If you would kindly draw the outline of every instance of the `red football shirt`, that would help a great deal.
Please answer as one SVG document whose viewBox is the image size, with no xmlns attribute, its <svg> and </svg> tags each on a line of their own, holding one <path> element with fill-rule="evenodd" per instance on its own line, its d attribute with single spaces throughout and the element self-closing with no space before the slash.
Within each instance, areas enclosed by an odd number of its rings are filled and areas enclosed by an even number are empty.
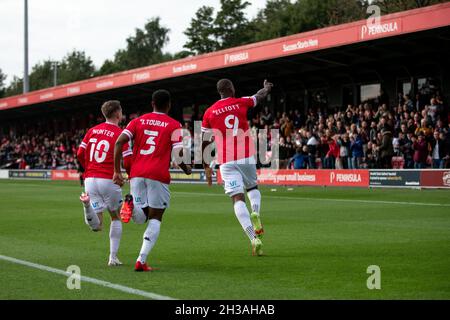
<svg viewBox="0 0 450 320">
<path fill-rule="evenodd" d="M 166 184 L 170 184 L 170 175 L 169 170 L 172 152 L 172 148 L 182 146 L 181 124 L 166 114 L 156 112 L 152 112 L 144 115 L 131 121 L 123 132 L 133 141 L 133 158 L 130 175 L 131 178 L 138 177 L 152 179 Z"/>
<path fill-rule="evenodd" d="M 212 132 L 214 136 L 214 140 L 217 147 L 217 160 L 219 164 L 235 161 L 251 157 L 255 154 L 255 150 L 253 140 L 251 139 L 249 127 L 247 119 L 247 113 L 249 108 L 256 106 L 256 97 L 252 96 L 253 97 L 235 98 L 231 97 L 220 100 L 207 109 L 204 115 L 202 125 L 202 132 Z"/>
<path fill-rule="evenodd" d="M 112 179 L 114 171 L 114 146 L 119 136 L 122 132 L 121 128 L 112 123 L 104 122 L 88 130 L 80 146 L 77 154 L 79 159 L 85 170 L 85 178 L 91 177 L 100 178 Z M 124 158 L 131 155 L 132 153 L 127 143 L 123 149 L 123 156 Z"/>
</svg>

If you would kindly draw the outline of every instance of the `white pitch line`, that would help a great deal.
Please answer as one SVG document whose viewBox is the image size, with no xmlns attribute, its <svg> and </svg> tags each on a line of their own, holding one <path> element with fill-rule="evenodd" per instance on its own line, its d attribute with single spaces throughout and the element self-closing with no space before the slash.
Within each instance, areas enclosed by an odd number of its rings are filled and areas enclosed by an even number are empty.
<svg viewBox="0 0 450 320">
<path fill-rule="evenodd" d="M 378 201 L 374 200 L 352 199 L 343 199 L 321 198 L 295 197 L 272 196 L 263 195 L 263 199 L 266 198 L 280 199 L 293 200 L 310 200 L 321 201 L 344 202 L 360 203 L 379 204 L 383 204 L 404 205 L 427 206 L 437 207 L 441 206 L 446 207 L 450 207 L 450 204 L 427 203 L 419 202 L 412 202 L 390 201 Z M 224 194 L 208 193 L 186 192 L 171 192 L 174 194 L 187 195 L 210 196 L 227 196 Z"/>
<path fill-rule="evenodd" d="M 137 295 L 155 300 L 176 300 L 173 298 L 153 293 L 113 283 L 81 275 L 80 280 L 86 282 L 91 283 L 105 287 L 124 292 L 130 294 Z M 30 262 L 3 255 L 0 255 L 0 260 L 2 260 L 18 264 L 37 269 L 61 275 L 69 277 L 74 274 L 73 273 L 43 265 Z"/>
</svg>

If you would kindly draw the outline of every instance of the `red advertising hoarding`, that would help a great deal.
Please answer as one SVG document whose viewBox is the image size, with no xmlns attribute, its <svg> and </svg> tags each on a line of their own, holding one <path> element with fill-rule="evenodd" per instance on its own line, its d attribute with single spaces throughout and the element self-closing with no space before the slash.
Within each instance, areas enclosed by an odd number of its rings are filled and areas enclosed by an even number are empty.
<svg viewBox="0 0 450 320">
<path fill-rule="evenodd" d="M 438 188 L 450 188 L 450 170 L 423 170 L 420 174 L 420 183 L 421 187 L 425 187 L 431 188 L 429 187 Z"/>
<path fill-rule="evenodd" d="M 79 180 L 79 173 L 75 170 L 52 170 L 52 180 Z"/>
<path fill-rule="evenodd" d="M 283 170 L 263 169 L 258 171 L 258 183 L 262 185 L 274 185 L 297 186 L 325 186 L 358 187 L 369 187 L 369 170 L 287 170 Z M 219 170 L 218 172 L 218 183 L 222 183 Z"/>
</svg>

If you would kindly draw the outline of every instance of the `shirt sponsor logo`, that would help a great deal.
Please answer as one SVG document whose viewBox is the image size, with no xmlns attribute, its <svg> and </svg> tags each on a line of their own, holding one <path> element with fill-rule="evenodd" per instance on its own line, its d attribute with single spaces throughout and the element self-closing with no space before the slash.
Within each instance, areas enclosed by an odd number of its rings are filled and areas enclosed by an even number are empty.
<svg viewBox="0 0 450 320">
<path fill-rule="evenodd" d="M 78 86 L 74 87 L 71 87 L 67 88 L 67 94 L 76 94 L 80 92 L 80 87 Z"/>
<path fill-rule="evenodd" d="M 114 85 L 114 81 L 110 80 L 111 81 L 105 81 L 97 83 L 96 82 L 96 87 L 97 89 L 101 89 L 109 87 L 112 87 Z"/>
<path fill-rule="evenodd" d="M 181 73 L 189 71 L 192 71 L 197 69 L 197 64 L 192 63 L 190 64 L 184 64 L 180 66 L 174 66 L 172 72 L 173 70 L 173 74 Z"/>
<path fill-rule="evenodd" d="M 399 30 L 399 22 L 395 21 L 391 22 L 381 24 L 367 25 L 363 25 L 361 28 L 361 39 L 364 39 L 386 34 L 398 32 Z"/>
<path fill-rule="evenodd" d="M 40 100 L 42 100 L 49 99 L 54 97 L 54 95 L 51 91 L 50 93 L 48 93 L 40 95 Z"/>
<path fill-rule="evenodd" d="M 283 44 L 282 49 L 284 53 L 288 52 L 297 51 L 319 46 L 319 41 L 316 37 L 311 39 L 305 40 L 300 40 L 294 43 L 288 44 Z"/>
<path fill-rule="evenodd" d="M 224 64 L 226 65 L 238 62 L 245 61 L 249 59 L 249 54 L 246 50 L 245 52 L 241 52 L 233 54 L 225 54 L 224 59 Z"/>
<path fill-rule="evenodd" d="M 132 80 L 133 82 L 137 82 L 144 81 L 150 79 L 150 72 L 144 72 L 140 73 L 137 73 L 133 74 L 133 78 Z"/>
</svg>

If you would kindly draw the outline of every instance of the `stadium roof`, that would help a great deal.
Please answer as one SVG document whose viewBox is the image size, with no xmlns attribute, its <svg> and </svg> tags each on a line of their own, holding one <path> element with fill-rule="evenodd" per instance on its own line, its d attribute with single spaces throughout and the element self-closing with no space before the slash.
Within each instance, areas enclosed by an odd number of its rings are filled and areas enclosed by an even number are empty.
<svg viewBox="0 0 450 320">
<path fill-rule="evenodd" d="M 226 70 L 235 70 L 237 66 L 256 65 L 264 62 L 283 59 L 288 60 L 293 57 L 307 56 L 314 52 L 352 45 L 365 44 L 373 40 L 411 34 L 423 31 L 433 32 L 434 29 L 450 26 L 450 2 L 436 5 L 382 16 L 379 25 L 369 26 L 365 20 L 325 28 L 289 36 L 242 46 L 197 56 L 117 73 L 36 91 L 21 95 L 0 99 L 0 111 L 13 110 L 31 110 L 44 110 L 40 107 L 50 106 L 55 107 L 67 107 L 67 103 L 79 105 L 85 105 L 94 101 L 98 103 L 107 95 L 113 94 L 119 97 L 123 95 L 147 96 L 150 92 L 148 85 L 155 82 L 160 85 L 166 84 L 172 79 L 180 79 L 183 89 L 197 89 L 201 87 L 198 81 L 209 81 L 216 80 L 218 74 L 212 76 L 211 71 L 221 71 L 220 75 L 224 75 Z M 349 66 L 351 62 L 366 55 L 361 51 L 357 54 L 342 50 L 342 58 L 329 61 L 329 65 Z M 381 51 L 373 52 L 367 51 L 367 58 L 376 61 L 388 55 L 395 48 L 391 47 Z M 303 63 L 302 70 L 306 71 L 314 64 Z M 420 43 L 409 43 L 410 48 L 420 48 Z M 327 62 L 325 58 L 315 57 L 316 61 Z M 181 82 L 187 76 L 194 76 L 188 81 Z M 450 39 L 443 37 L 447 43 Z M 288 73 L 289 64 L 286 69 Z"/>
</svg>

